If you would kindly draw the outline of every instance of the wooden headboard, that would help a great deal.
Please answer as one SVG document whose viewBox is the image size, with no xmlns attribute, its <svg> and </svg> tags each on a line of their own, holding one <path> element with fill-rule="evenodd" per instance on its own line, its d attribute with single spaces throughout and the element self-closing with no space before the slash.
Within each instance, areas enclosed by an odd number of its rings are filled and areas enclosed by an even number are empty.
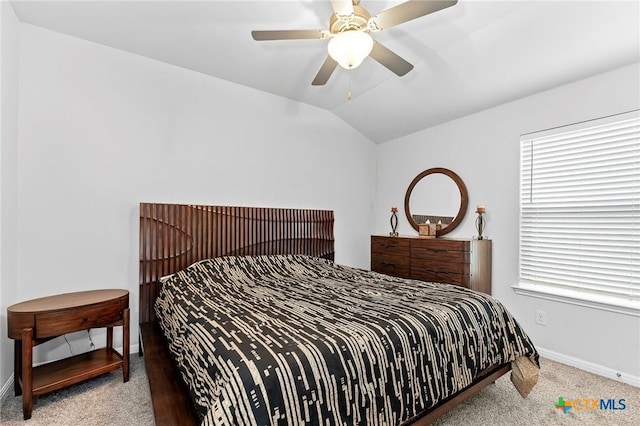
<svg viewBox="0 0 640 426">
<path fill-rule="evenodd" d="M 153 306 L 159 290 L 159 278 L 176 272 L 200 260 L 227 255 L 304 254 L 334 260 L 333 211 L 317 210 L 193 205 L 150 203 L 140 203 L 140 269 L 139 274 L 140 296 L 140 324 L 156 320 Z"/>
</svg>

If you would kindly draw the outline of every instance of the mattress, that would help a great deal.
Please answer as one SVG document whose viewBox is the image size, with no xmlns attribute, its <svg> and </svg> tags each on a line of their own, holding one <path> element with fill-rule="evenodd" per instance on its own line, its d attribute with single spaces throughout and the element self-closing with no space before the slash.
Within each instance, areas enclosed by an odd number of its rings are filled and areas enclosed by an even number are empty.
<svg viewBox="0 0 640 426">
<path fill-rule="evenodd" d="M 171 276 L 164 283 L 154 307 L 173 356 L 188 387 L 205 425 L 340 424 L 397 425 L 411 419 L 467 386 L 486 368 L 527 357 L 538 366 L 538 355 L 530 339 L 502 304 L 492 297 L 457 286 L 402 279 L 336 264 L 328 260 L 296 255 L 224 257 L 201 261 Z"/>
</svg>

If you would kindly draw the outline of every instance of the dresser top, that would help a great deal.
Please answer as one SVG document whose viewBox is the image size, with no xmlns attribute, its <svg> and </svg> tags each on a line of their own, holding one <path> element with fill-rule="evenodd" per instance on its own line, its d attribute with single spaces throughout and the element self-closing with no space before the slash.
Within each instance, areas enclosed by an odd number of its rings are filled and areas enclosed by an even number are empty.
<svg viewBox="0 0 640 426">
<path fill-rule="evenodd" d="M 128 297 L 129 291 L 121 289 L 103 289 L 61 294 L 25 301 L 8 307 L 7 312 L 18 314 L 19 313 L 31 313 L 46 312 L 72 308 L 100 303 L 124 297 Z"/>
<path fill-rule="evenodd" d="M 372 237 L 380 238 L 399 239 L 415 239 L 426 240 L 459 241 L 469 241 L 473 238 L 452 238 L 444 237 L 430 238 L 424 237 L 417 235 L 400 235 L 395 237 L 388 235 L 372 235 Z"/>
</svg>

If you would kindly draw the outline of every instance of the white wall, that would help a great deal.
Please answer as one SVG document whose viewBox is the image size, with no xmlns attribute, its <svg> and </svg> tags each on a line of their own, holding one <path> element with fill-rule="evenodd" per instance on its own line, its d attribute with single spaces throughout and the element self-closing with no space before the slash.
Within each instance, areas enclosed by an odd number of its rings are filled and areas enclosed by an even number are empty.
<svg viewBox="0 0 640 426">
<path fill-rule="evenodd" d="M 371 228 L 375 175 L 375 144 L 326 111 L 173 66 L 21 23 L 19 117 L 18 281 L 10 303 L 52 294 L 109 287 L 129 289 L 133 336 L 137 336 L 138 300 L 138 205 L 141 201 L 331 209 L 335 211 L 336 262 L 368 268 L 368 236 Z M 70 355 L 64 340 L 56 339 L 37 348 L 37 362 Z M 77 333 L 71 341 L 76 353 L 89 349 L 86 333 Z M 2 336 L 3 349 L 11 343 Z M 92 339 L 103 344 L 102 336 Z"/>
<path fill-rule="evenodd" d="M 0 2 L 1 54 L 0 78 L 1 82 L 1 102 L 0 125 L 1 130 L 0 149 L 0 324 L 0 334 L 3 339 L 0 345 L 0 387 L 5 384 L 13 369 L 13 345 L 7 342 L 6 309 L 16 297 L 17 289 L 17 189 L 18 103 L 19 24 L 12 8 L 7 1 Z"/>
<path fill-rule="evenodd" d="M 640 66 L 635 64 L 570 84 L 450 122 L 380 145 L 378 151 L 378 177 L 375 234 L 389 233 L 389 205 L 401 205 L 408 185 L 419 172 L 432 167 L 445 167 L 457 172 L 466 183 L 469 194 L 469 209 L 462 225 L 446 237 L 469 238 L 476 234 L 474 225 L 476 204 L 485 204 L 487 209 L 488 233 L 493 242 L 493 295 L 503 302 L 520 322 L 536 344 L 548 354 L 556 353 L 566 358 L 570 357 L 628 376 L 640 378 L 640 319 L 635 317 L 518 295 L 510 288 L 518 281 L 519 139 L 521 134 L 640 108 Z M 547 311 L 548 326 L 535 325 L 535 309 Z M 401 211 L 400 233 L 415 234 Z"/>
</svg>

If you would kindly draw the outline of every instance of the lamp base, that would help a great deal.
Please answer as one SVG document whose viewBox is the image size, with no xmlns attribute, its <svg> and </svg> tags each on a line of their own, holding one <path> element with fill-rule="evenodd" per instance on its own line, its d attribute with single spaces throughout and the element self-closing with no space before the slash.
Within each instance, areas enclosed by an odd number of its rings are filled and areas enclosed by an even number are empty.
<svg viewBox="0 0 640 426">
<path fill-rule="evenodd" d="M 478 215 L 475 221 L 475 225 L 478 232 L 478 236 L 477 238 L 478 240 L 482 240 L 484 239 L 483 234 L 485 227 L 486 224 L 485 219 L 483 215 L 483 212 L 478 212 L 477 211 Z"/>
</svg>

